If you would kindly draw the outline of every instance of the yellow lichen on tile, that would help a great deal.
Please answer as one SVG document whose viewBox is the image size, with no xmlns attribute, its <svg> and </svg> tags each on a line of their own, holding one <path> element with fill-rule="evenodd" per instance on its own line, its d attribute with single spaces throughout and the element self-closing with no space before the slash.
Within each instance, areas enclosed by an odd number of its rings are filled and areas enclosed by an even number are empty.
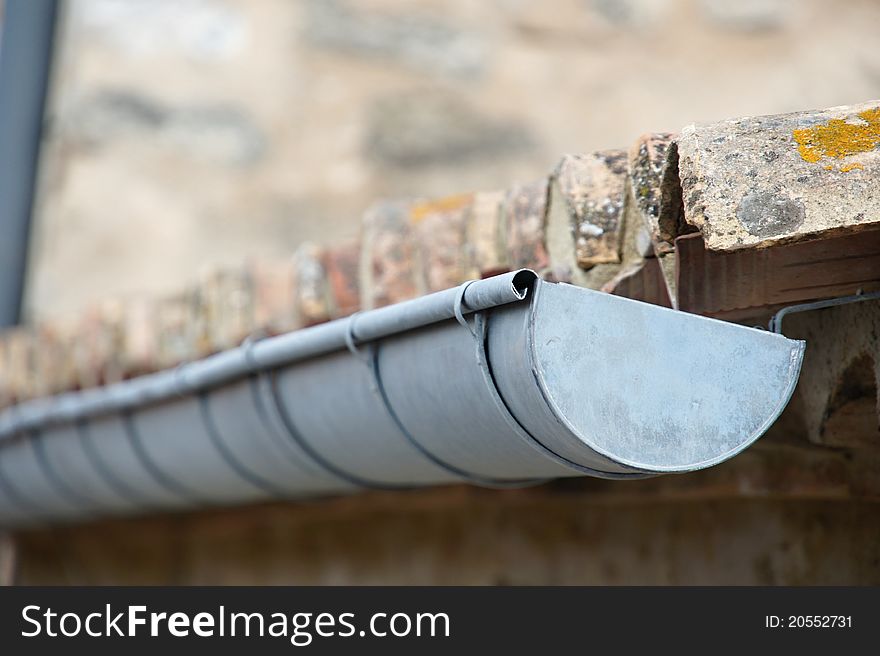
<svg viewBox="0 0 880 656">
<path fill-rule="evenodd" d="M 845 173 L 853 170 L 860 169 L 864 169 L 864 165 L 857 162 L 855 163 L 846 164 L 841 166 L 840 171 Z"/>
<path fill-rule="evenodd" d="M 472 203 L 474 195 L 469 193 L 450 196 L 444 198 L 420 202 L 417 203 L 412 206 L 409 213 L 411 223 L 416 224 L 420 222 L 428 216 L 434 214 L 457 211 L 463 209 Z"/>
<path fill-rule="evenodd" d="M 859 122 L 851 122 L 841 119 L 832 119 L 823 125 L 793 130 L 792 135 L 798 146 L 798 150 L 803 160 L 812 163 L 817 163 L 824 157 L 839 159 L 853 155 L 870 151 L 880 146 L 880 107 L 859 112 L 857 115 Z M 841 167 L 842 171 L 862 167 L 854 164 Z"/>
</svg>

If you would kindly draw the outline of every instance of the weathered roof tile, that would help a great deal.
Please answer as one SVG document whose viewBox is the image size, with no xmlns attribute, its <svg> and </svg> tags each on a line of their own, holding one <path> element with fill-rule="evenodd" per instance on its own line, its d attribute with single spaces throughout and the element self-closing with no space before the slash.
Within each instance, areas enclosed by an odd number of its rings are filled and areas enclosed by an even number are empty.
<svg viewBox="0 0 880 656">
<path fill-rule="evenodd" d="M 473 194 L 460 194 L 435 200 L 414 202 L 409 209 L 409 220 L 418 255 L 419 272 L 422 278 L 421 282 L 425 291 L 430 292 L 439 291 L 460 283 L 471 274 L 468 250 L 465 246 L 466 242 L 467 223 L 471 215 L 471 209 L 473 202 Z"/>
<path fill-rule="evenodd" d="M 360 243 L 356 241 L 351 241 L 327 249 L 324 253 L 323 262 L 333 302 L 333 314 L 334 318 L 348 315 L 358 310 L 360 305 L 360 293 L 358 275 L 358 270 L 360 255 Z"/>
<path fill-rule="evenodd" d="M 700 229 L 709 249 L 722 251 L 764 246 L 811 237 L 831 232 L 853 231 L 880 223 L 880 101 L 825 110 L 731 120 L 709 125 L 687 126 L 679 139 L 680 171 L 686 220 Z"/>
<path fill-rule="evenodd" d="M 518 185 L 508 190 L 501 205 L 501 220 L 506 239 L 508 259 L 511 268 L 526 267 L 539 271 L 545 270 L 550 263 L 546 248 L 546 218 L 549 183 L 547 177 L 529 184 Z"/>
<path fill-rule="evenodd" d="M 575 244 L 578 264 L 584 268 L 605 263 L 615 263 L 620 262 L 621 232 L 627 169 L 627 153 L 621 150 L 610 150 L 587 155 L 567 155 L 560 162 L 555 173 L 555 177 L 568 204 L 574 225 Z"/>
<path fill-rule="evenodd" d="M 254 282 L 253 291 L 254 327 L 257 332 L 264 332 L 272 334 L 287 331 L 297 327 L 296 286 L 295 264 L 292 257 L 278 260 L 256 260 L 250 264 L 249 273 Z"/>
<path fill-rule="evenodd" d="M 482 277 L 505 271 L 508 267 L 506 250 L 502 246 L 501 219 L 501 207 L 504 197 L 504 192 L 496 191 L 494 192 L 479 192 L 474 195 L 468 227 L 469 232 L 466 246 L 470 251 L 470 259 L 476 271 L 475 275 Z"/>
<path fill-rule="evenodd" d="M 331 318 L 332 314 L 326 271 L 324 265 L 324 250 L 316 244 L 310 243 L 304 243 L 296 251 L 294 257 L 296 284 L 295 292 L 300 320 L 304 325 L 309 326 L 324 322 Z"/>
<path fill-rule="evenodd" d="M 681 189 L 678 174 L 678 158 L 676 144 L 677 135 L 670 133 L 650 133 L 642 135 L 634 144 L 629 153 L 629 172 L 635 203 L 651 235 L 654 250 L 659 255 L 673 251 L 673 239 L 678 236 L 681 210 Z"/>
<path fill-rule="evenodd" d="M 414 273 L 416 252 L 411 235 L 411 227 L 408 218 L 409 203 L 398 201 L 384 201 L 376 203 L 368 209 L 363 218 L 362 251 L 360 271 L 361 285 L 361 306 L 365 310 L 390 304 L 416 296 L 420 293 Z"/>
</svg>

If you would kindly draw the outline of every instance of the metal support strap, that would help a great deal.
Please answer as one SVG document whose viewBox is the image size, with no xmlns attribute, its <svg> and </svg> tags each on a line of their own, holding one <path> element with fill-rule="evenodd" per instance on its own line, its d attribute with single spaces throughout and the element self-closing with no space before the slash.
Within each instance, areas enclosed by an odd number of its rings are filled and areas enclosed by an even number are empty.
<svg viewBox="0 0 880 656">
<path fill-rule="evenodd" d="M 405 427 L 392 406 L 381 379 L 380 369 L 378 365 L 378 346 L 374 351 L 374 363 L 372 369 L 381 400 L 392 420 L 407 440 L 426 458 L 431 462 L 442 469 L 460 478 L 465 482 L 481 487 L 496 489 L 519 488 L 533 485 L 543 482 L 543 480 L 528 479 L 514 480 L 506 480 L 483 476 L 460 468 L 437 456 L 416 439 L 409 430 Z"/>
<path fill-rule="evenodd" d="M 90 432 L 88 419 L 80 419 L 74 426 L 86 457 L 101 479 L 118 495 L 136 506 L 143 503 L 143 499 L 113 471 L 112 467 L 108 465 L 101 455 L 100 450 L 96 448 Z"/>
<path fill-rule="evenodd" d="M 277 382 L 277 371 L 269 371 L 268 376 L 272 397 L 280 418 L 289 435 L 312 460 L 323 470 L 351 485 L 367 489 L 384 490 L 394 490 L 409 489 L 413 486 L 388 484 L 376 481 L 372 481 L 347 471 L 339 467 L 320 454 L 305 438 L 294 422 L 283 402 Z"/>
<path fill-rule="evenodd" d="M 807 303 L 788 306 L 778 311 L 771 319 L 768 325 L 769 331 L 782 335 L 782 322 L 785 316 L 789 314 L 804 312 L 872 300 L 880 300 L 880 291 L 869 293 L 858 293 L 854 295 L 829 299 Z"/>
<path fill-rule="evenodd" d="M 477 317 L 475 333 L 478 351 L 478 361 L 484 375 L 484 379 L 496 406 L 503 415 L 505 420 L 517 436 L 546 457 L 564 466 L 584 474 L 599 478 L 612 479 L 638 479 L 651 477 L 653 475 L 641 473 L 613 473 L 596 470 L 577 463 L 555 452 L 528 431 L 512 412 L 496 383 L 494 377 L 486 348 L 486 319 L 481 315 Z"/>
<path fill-rule="evenodd" d="M 202 392 L 198 396 L 201 415 L 205 429 L 211 442 L 222 458 L 230 468 L 234 472 L 243 480 L 261 491 L 270 495 L 283 498 L 287 495 L 279 488 L 255 472 L 251 471 L 245 464 L 241 462 L 229 448 L 224 441 L 212 414 L 208 392 Z"/>
<path fill-rule="evenodd" d="M 203 500 L 185 485 L 167 475 L 151 458 L 144 447 L 143 440 L 136 426 L 131 412 L 124 412 L 121 416 L 124 429 L 134 452 L 141 464 L 153 480 L 162 488 L 173 495 L 201 504 Z"/>
</svg>

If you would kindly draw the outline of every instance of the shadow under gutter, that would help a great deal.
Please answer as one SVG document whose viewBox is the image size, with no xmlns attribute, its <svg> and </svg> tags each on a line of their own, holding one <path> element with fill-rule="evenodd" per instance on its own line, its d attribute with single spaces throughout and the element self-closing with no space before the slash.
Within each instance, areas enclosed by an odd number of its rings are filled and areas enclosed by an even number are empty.
<svg viewBox="0 0 880 656">
<path fill-rule="evenodd" d="M 532 271 L 520 270 L 306 329 L 257 341 L 177 368 L 102 387 L 22 403 L 0 412 L 0 525 L 14 526 L 279 499 L 315 497 L 366 489 L 396 489 L 461 482 L 500 487 L 527 485 L 550 478 L 585 475 L 621 479 L 696 470 L 727 460 L 761 436 L 786 406 L 798 379 L 805 344 L 783 336 L 568 285 L 541 281 Z"/>
</svg>

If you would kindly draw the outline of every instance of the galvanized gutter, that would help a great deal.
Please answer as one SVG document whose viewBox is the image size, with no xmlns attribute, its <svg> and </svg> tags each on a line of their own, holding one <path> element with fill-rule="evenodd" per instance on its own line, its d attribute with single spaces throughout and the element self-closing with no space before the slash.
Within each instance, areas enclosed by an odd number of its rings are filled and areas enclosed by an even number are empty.
<svg viewBox="0 0 880 656">
<path fill-rule="evenodd" d="M 804 344 L 782 336 L 567 285 L 542 282 L 532 271 L 520 270 L 277 337 L 245 342 L 241 347 L 170 370 L 99 388 L 23 403 L 0 412 L 0 525 L 82 520 L 105 515 L 204 507 L 276 498 L 305 498 L 369 488 L 390 489 L 459 482 L 491 486 L 523 485 L 549 478 L 584 475 L 623 479 L 694 470 L 720 463 L 748 446 L 770 426 L 788 402 L 798 378 Z"/>
</svg>

